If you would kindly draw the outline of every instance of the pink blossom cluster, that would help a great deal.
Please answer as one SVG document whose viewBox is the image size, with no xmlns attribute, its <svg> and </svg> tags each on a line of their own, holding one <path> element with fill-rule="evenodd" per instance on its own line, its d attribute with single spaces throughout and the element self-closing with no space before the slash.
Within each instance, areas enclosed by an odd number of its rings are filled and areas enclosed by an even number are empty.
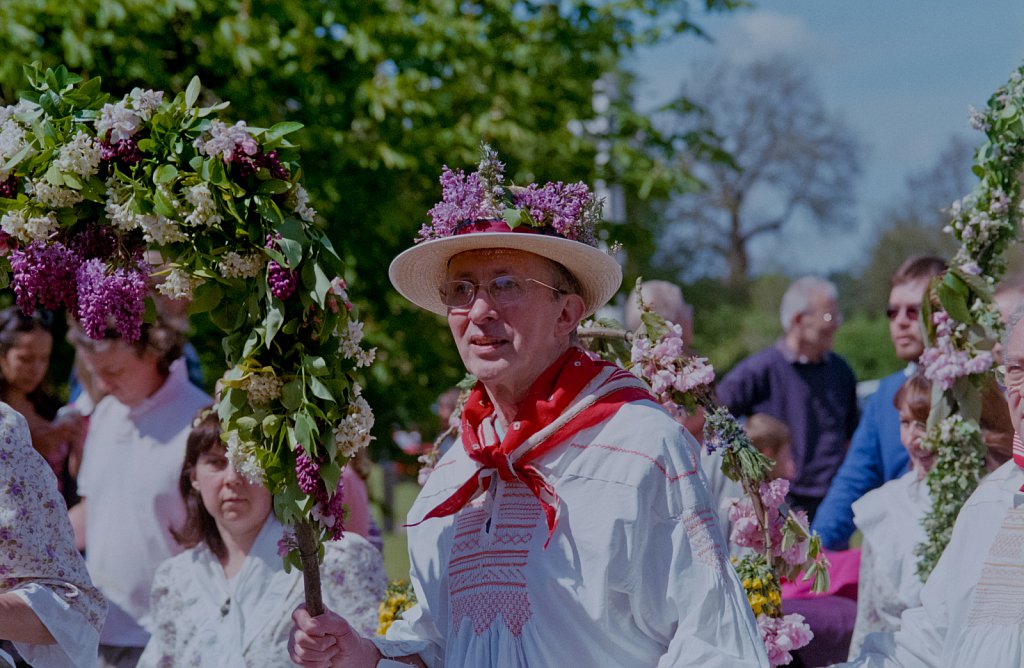
<svg viewBox="0 0 1024 668">
<path fill-rule="evenodd" d="M 761 636 L 765 643 L 770 664 L 774 667 L 789 664 L 793 658 L 791 652 L 807 645 L 813 637 L 810 627 L 806 624 L 802 615 L 792 614 L 779 618 L 761 614 L 756 619 Z"/>
<path fill-rule="evenodd" d="M 780 558 L 788 564 L 795 566 L 803 565 L 808 558 L 808 543 L 806 539 L 798 540 L 788 548 L 783 549 L 783 529 L 786 519 L 779 510 L 789 490 L 789 481 L 783 478 L 777 478 L 769 482 L 761 482 L 759 492 L 767 518 L 771 558 Z M 733 501 L 729 509 L 729 519 L 733 526 L 730 537 L 731 541 L 741 547 L 747 547 L 761 553 L 766 550 L 764 533 L 750 498 L 746 496 Z M 792 509 L 788 513 L 804 526 L 808 525 L 806 512 Z"/>
<path fill-rule="evenodd" d="M 297 455 L 295 466 L 299 488 L 306 494 L 315 500 L 312 517 L 330 530 L 332 539 L 338 540 L 343 536 L 344 498 L 344 485 L 340 479 L 337 488 L 333 494 L 328 494 L 325 484 L 320 474 L 320 463 L 308 456 L 306 452 L 302 451 Z"/>
<path fill-rule="evenodd" d="M 479 174 L 475 171 L 467 176 L 462 170 L 452 170 L 444 165 L 440 181 L 442 188 L 442 200 L 428 211 L 432 223 L 422 227 L 419 233 L 419 240 L 425 240 L 452 236 L 458 226 L 467 221 L 488 220 L 501 218 L 501 211 L 493 205 Z"/>
<path fill-rule="evenodd" d="M 683 403 L 680 396 L 701 387 L 708 386 L 714 381 L 715 376 L 714 369 L 705 358 L 686 354 L 680 324 L 668 323 L 668 331 L 654 344 L 647 336 L 639 335 L 634 338 L 631 353 L 631 367 L 634 373 L 643 378 L 649 383 L 655 395 L 663 405 Z"/>
<path fill-rule="evenodd" d="M 593 204 L 593 196 L 586 184 L 580 182 L 572 184 L 549 183 L 542 186 L 531 184 L 525 188 L 513 190 L 513 196 L 516 206 L 527 210 L 533 219 L 542 226 L 550 226 L 558 235 L 571 240 L 590 241 L 583 238 L 589 232 L 585 223 L 587 211 Z"/>
<path fill-rule="evenodd" d="M 985 372 L 991 368 L 995 360 L 990 351 L 980 351 L 973 355 L 967 351 L 957 349 L 953 341 L 956 323 L 945 311 L 935 311 L 931 317 L 936 328 L 936 345 L 925 349 L 919 361 L 924 368 L 925 376 L 944 390 L 949 390 L 958 378 Z"/>
</svg>

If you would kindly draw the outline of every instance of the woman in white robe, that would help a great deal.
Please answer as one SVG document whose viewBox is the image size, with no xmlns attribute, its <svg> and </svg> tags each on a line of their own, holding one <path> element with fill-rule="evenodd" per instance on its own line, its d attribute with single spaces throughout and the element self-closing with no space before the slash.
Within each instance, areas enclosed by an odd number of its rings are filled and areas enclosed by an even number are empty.
<svg viewBox="0 0 1024 668">
<path fill-rule="evenodd" d="M 0 403 L 0 639 L 13 641 L 17 650 L 30 665 L 54 668 L 96 666 L 99 632 L 105 616 L 106 604 L 101 594 L 93 587 L 80 554 L 76 550 L 65 503 L 58 492 L 55 478 L 48 464 L 32 447 L 27 423 L 23 417 L 5 404 Z M 0 650 L 0 667 L 14 661 Z"/>
<path fill-rule="evenodd" d="M 189 521 L 177 536 L 190 549 L 162 563 L 156 574 L 152 591 L 153 633 L 140 661 L 139 667 L 189 666 L 281 668 L 292 665 L 287 650 L 292 611 L 304 600 L 301 572 L 285 573 L 278 547 L 285 530 L 271 513 L 271 494 L 262 486 L 249 483 L 233 469 L 220 442 L 217 416 L 212 414 L 202 419 L 189 437 L 180 486 L 189 510 Z M 377 624 L 377 608 L 384 595 L 386 583 L 381 553 L 356 533 L 348 533 L 340 540 L 327 543 L 321 573 L 324 604 L 344 613 L 362 633 L 373 634 Z"/>
</svg>

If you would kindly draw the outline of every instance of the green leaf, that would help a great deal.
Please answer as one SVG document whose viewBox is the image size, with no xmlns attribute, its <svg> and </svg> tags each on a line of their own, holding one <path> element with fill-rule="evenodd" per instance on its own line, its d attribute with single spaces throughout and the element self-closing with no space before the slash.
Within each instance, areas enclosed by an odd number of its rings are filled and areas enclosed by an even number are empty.
<svg viewBox="0 0 1024 668">
<path fill-rule="evenodd" d="M 308 384 L 310 389 L 315 396 L 326 401 L 331 402 L 335 401 L 335 398 L 327 386 L 319 379 L 315 377 L 309 377 Z"/>
<path fill-rule="evenodd" d="M 158 184 L 166 184 L 172 182 L 177 177 L 178 171 L 174 165 L 170 164 L 163 164 L 155 170 L 153 178 L 154 182 Z"/>
<path fill-rule="evenodd" d="M 264 321 L 265 327 L 265 342 L 268 347 L 280 329 L 284 321 L 284 314 L 281 306 L 275 303 L 269 308 Z"/>
<path fill-rule="evenodd" d="M 190 312 L 195 313 L 203 313 L 209 311 L 218 305 L 221 301 L 223 297 L 223 292 L 220 285 L 214 281 L 206 281 L 198 286 L 194 291 L 192 301 L 190 307 Z"/>
<path fill-rule="evenodd" d="M 268 221 L 271 225 L 276 227 L 282 223 L 284 219 L 282 214 L 276 203 L 268 197 L 256 196 L 252 199 L 254 199 L 261 217 Z"/>
<path fill-rule="evenodd" d="M 302 245 L 298 242 L 294 240 L 283 237 L 276 241 L 287 262 L 288 267 L 293 269 L 297 267 L 302 258 Z"/>
<path fill-rule="evenodd" d="M 302 381 L 298 378 L 285 383 L 282 389 L 282 404 L 288 409 L 293 411 L 297 410 L 303 404 L 303 396 Z"/>
<path fill-rule="evenodd" d="M 291 187 L 288 182 L 277 179 L 272 179 L 261 182 L 256 191 L 257 194 L 266 195 L 271 195 L 284 193 L 288 191 Z"/>
<path fill-rule="evenodd" d="M 255 351 L 259 348 L 261 342 L 259 333 L 255 330 L 254 330 L 249 333 L 242 350 L 242 357 L 247 358 L 252 356 Z"/>
<path fill-rule="evenodd" d="M 305 447 L 309 447 L 314 441 L 314 435 L 316 430 L 312 420 L 306 413 L 299 412 L 294 415 L 294 430 L 296 441 Z"/>
<path fill-rule="evenodd" d="M 279 415 L 273 414 L 265 416 L 262 422 L 262 429 L 264 434 L 269 437 L 273 437 L 277 435 L 283 422 L 283 418 Z"/>
<path fill-rule="evenodd" d="M 300 130 L 305 126 L 302 123 L 288 121 L 275 124 L 265 132 L 265 142 L 270 143 L 275 141 L 290 133 Z"/>
<path fill-rule="evenodd" d="M 315 283 L 314 291 L 317 305 L 323 308 L 325 304 L 326 297 L 331 287 L 331 281 L 318 263 L 314 265 Z"/>
<path fill-rule="evenodd" d="M 332 460 L 321 465 L 320 470 L 320 475 L 324 482 L 327 490 L 336 490 L 341 476 L 342 470 L 337 461 Z"/>
<path fill-rule="evenodd" d="M 198 76 L 193 76 L 189 83 L 185 93 L 185 99 L 186 107 L 190 108 L 193 107 L 198 99 L 201 88 L 200 80 Z"/>
<path fill-rule="evenodd" d="M 937 292 L 941 304 L 948 314 L 957 321 L 965 323 L 969 323 L 973 322 L 967 303 L 967 291 L 966 284 L 956 278 L 956 285 L 952 285 L 946 280 L 939 284 Z M 947 277 L 952 275 L 947 273 Z M 958 289 L 962 285 L 962 290 Z"/>
</svg>

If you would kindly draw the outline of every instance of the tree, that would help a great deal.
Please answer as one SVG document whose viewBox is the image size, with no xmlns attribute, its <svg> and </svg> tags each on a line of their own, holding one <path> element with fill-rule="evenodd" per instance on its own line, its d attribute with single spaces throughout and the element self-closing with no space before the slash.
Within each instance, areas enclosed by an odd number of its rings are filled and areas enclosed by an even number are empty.
<svg viewBox="0 0 1024 668">
<path fill-rule="evenodd" d="M 951 257 L 956 246 L 955 240 L 943 230 L 949 222 L 949 209 L 954 201 L 967 195 L 973 187 L 971 168 L 974 148 L 963 136 L 953 135 L 948 141 L 933 164 L 907 175 L 903 190 L 893 201 L 883 208 L 876 225 L 879 233 L 869 255 L 869 259 L 858 280 L 858 289 L 850 295 L 856 300 L 854 308 L 871 313 L 881 314 L 887 302 L 889 291 L 889 277 L 907 257 L 917 254 L 933 254 L 942 257 Z"/>
<path fill-rule="evenodd" d="M 698 129 L 717 137 L 719 151 L 730 156 L 732 162 L 684 154 L 678 162 L 681 169 L 692 171 L 704 184 L 701 190 L 675 198 L 671 210 L 664 253 L 689 245 L 704 250 L 713 262 L 724 262 L 728 285 L 741 288 L 748 281 L 750 243 L 763 235 L 778 233 L 802 211 L 823 226 L 849 224 L 854 181 L 859 173 L 861 146 L 843 122 L 827 110 L 809 75 L 797 64 L 780 56 L 766 61 L 737 65 L 724 61 L 696 68 L 692 81 L 683 87 L 683 99 L 701 108 L 702 114 L 673 114 L 668 121 L 680 129 Z"/>
<path fill-rule="evenodd" d="M 295 134 L 307 173 L 302 175 L 321 220 L 344 260 L 370 343 L 379 347 L 379 362 L 369 372 L 366 395 L 378 414 L 378 441 L 392 425 L 423 421 L 436 394 L 458 380 L 461 370 L 453 346 L 436 345 L 446 336 L 437 318 L 409 307 L 389 286 L 385 270 L 392 256 L 409 245 L 428 208 L 440 196 L 437 181 L 442 163 L 461 168 L 475 163 L 480 140 L 490 141 L 509 163 L 508 176 L 519 183 L 538 179 L 591 180 L 595 173 L 594 138 L 571 131 L 572 122 L 591 118 L 594 83 L 606 73 L 619 71 L 622 56 L 639 43 L 677 32 L 700 33 L 692 18 L 697 9 L 721 12 L 742 4 L 739 0 L 654 0 L 534 2 L 523 0 L 320 0 L 6 0 L 0 4 L 0 95 L 9 103 L 24 84 L 20 65 L 39 59 L 44 67 L 63 63 L 87 77 L 103 76 L 105 89 L 118 96 L 137 86 L 169 91 L 181 91 L 194 74 L 218 97 L 232 102 L 228 115 L 265 127 L 284 120 L 303 122 L 305 129 Z M 641 175 L 649 158 L 635 145 L 632 122 L 610 134 L 622 176 Z M 220 357 L 215 343 L 206 350 L 208 359 Z"/>
</svg>

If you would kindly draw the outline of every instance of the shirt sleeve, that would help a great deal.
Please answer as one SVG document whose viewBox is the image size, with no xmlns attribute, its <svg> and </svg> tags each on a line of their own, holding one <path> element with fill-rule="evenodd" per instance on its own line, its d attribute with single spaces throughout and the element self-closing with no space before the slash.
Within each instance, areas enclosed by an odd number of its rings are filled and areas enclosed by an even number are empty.
<svg viewBox="0 0 1024 668">
<path fill-rule="evenodd" d="M 815 515 L 811 528 L 821 536 L 823 544 L 827 549 L 836 550 L 845 549 L 854 529 L 852 504 L 867 492 L 885 483 L 882 462 L 879 411 L 877 404 L 880 394 L 876 393 L 868 402 L 862 419 L 853 436 L 851 446 Z"/>
<path fill-rule="evenodd" d="M 647 522 L 638 523 L 632 541 L 635 549 L 615 550 L 629 560 L 628 564 L 611 564 L 610 568 L 629 568 L 636 584 L 632 589 L 632 604 L 638 627 L 667 647 L 657 665 L 661 668 L 690 666 L 708 668 L 768 666 L 767 654 L 743 588 L 727 557 L 723 542 L 723 535 L 701 476 L 678 475 L 666 477 L 659 472 L 660 485 L 655 485 L 653 476 L 646 488 L 659 487 L 665 491 L 660 497 L 648 499 Z M 668 450 L 679 445 L 697 447 L 693 444 L 667 443 Z M 685 467 L 686 463 L 677 461 L 676 467 Z"/>
</svg>

